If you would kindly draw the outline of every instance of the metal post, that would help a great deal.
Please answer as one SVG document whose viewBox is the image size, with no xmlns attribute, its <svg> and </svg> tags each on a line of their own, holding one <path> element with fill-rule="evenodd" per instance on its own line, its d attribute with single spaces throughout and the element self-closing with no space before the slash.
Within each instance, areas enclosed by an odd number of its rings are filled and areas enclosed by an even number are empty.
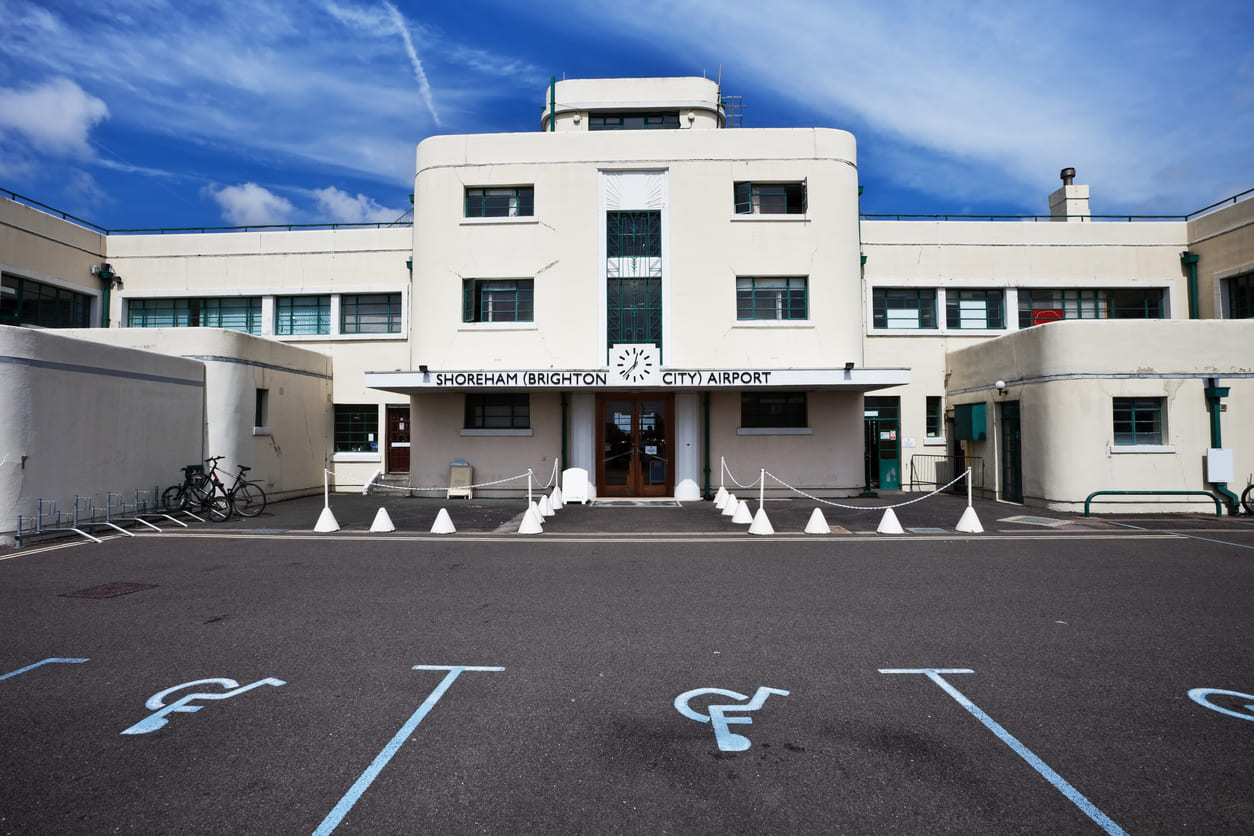
<svg viewBox="0 0 1254 836">
<path fill-rule="evenodd" d="M 759 508 L 762 508 L 764 503 L 765 477 L 765 470 L 763 467 L 760 471 L 760 485 Z"/>
</svg>

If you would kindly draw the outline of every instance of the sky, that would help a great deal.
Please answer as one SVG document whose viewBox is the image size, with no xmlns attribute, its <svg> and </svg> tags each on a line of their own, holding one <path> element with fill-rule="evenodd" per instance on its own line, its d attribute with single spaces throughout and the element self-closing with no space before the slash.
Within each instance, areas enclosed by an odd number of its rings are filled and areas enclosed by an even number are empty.
<svg viewBox="0 0 1254 836">
<path fill-rule="evenodd" d="M 723 94 L 743 97 L 743 127 L 840 127 L 856 136 L 863 212 L 875 214 L 1045 214 L 1062 167 L 1075 167 L 1096 214 L 1181 215 L 1254 187 L 1254 4 L 1247 0 L 1172 2 L 878 1 L 810 0 L 635 0 L 631 3 L 573 0 L 101 0 L 0 0 L 5 42 L 0 55 L 0 187 L 112 230 L 395 220 L 409 210 L 416 144 L 435 134 L 537 131 L 550 79 L 701 75 L 721 79 Z"/>
</svg>

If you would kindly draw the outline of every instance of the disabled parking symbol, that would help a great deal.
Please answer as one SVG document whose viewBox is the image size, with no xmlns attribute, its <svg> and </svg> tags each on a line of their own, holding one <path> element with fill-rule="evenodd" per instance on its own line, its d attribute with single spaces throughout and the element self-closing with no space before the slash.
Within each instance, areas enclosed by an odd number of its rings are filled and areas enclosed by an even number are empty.
<svg viewBox="0 0 1254 836">
<path fill-rule="evenodd" d="M 155 694 L 146 701 L 146 707 L 155 712 L 122 732 L 123 735 L 134 735 L 150 733 L 164 727 L 168 722 L 167 715 L 176 712 L 197 712 L 204 706 L 193 702 L 200 700 L 221 700 L 233 697 L 263 685 L 282 686 L 286 681 L 273 678 L 267 678 L 242 686 L 235 680 L 227 678 L 207 678 L 180 684 L 166 689 Z M 220 692 L 197 692 L 188 694 L 168 704 L 164 700 L 172 694 L 185 688 L 213 685 L 226 689 Z"/>
<path fill-rule="evenodd" d="M 731 690 L 716 688 L 700 688 L 681 693 L 674 701 L 675 708 L 684 716 L 702 723 L 708 722 L 712 724 L 719 750 L 729 752 L 745 751 L 751 747 L 751 741 L 743 735 L 731 732 L 728 726 L 752 724 L 752 718 L 747 714 L 761 709 L 767 698 L 771 695 L 789 696 L 789 691 L 766 687 L 759 687 L 752 697 Z M 741 702 L 726 704 L 712 704 L 707 707 L 708 715 L 702 714 L 692 708 L 689 701 L 703 695 L 717 695 Z"/>
</svg>

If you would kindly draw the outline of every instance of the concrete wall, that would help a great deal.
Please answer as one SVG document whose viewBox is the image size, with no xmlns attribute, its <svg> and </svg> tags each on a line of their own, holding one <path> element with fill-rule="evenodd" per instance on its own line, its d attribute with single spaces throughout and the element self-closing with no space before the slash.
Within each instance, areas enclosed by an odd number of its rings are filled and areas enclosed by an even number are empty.
<svg viewBox="0 0 1254 836">
<path fill-rule="evenodd" d="M 6 394 L 0 405 L 0 543 L 12 544 L 19 514 L 28 519 L 38 511 L 38 499 L 53 500 L 62 511 L 72 511 L 74 495 L 90 498 L 103 508 L 106 491 L 120 492 L 132 503 L 135 491 L 173 484 L 179 479 L 178 467 L 201 460 L 206 390 L 206 366 L 197 360 L 74 339 L 61 332 L 0 326 L 0 390 Z"/>
<path fill-rule="evenodd" d="M 1254 199 L 1247 198 L 1239 203 L 1213 211 L 1188 223 L 1188 250 L 1199 256 L 1197 267 L 1199 290 L 1199 314 L 1201 318 L 1222 318 L 1228 316 L 1223 281 L 1236 276 L 1254 273 Z"/>
<path fill-rule="evenodd" d="M 1247 474 L 1254 471 L 1254 444 L 1248 430 L 1254 420 L 1254 321 L 1072 321 L 1049 323 L 948 354 L 948 403 L 985 402 L 988 406 L 989 440 L 968 445 L 971 454 L 983 457 L 992 474 L 999 474 L 1002 432 L 995 404 L 1018 400 L 1021 409 L 1024 503 L 1063 510 L 1082 510 L 1084 497 L 1096 490 L 1212 490 L 1206 481 L 1205 458 L 1210 442 L 1210 419 L 1203 390 L 1211 378 L 1231 390 L 1221 417 L 1222 446 L 1234 450 L 1237 484 L 1228 487 L 1239 494 Z M 1156 448 L 1128 448 L 1113 444 L 1112 402 L 1115 397 L 1165 398 L 1166 443 Z M 1148 498 L 1098 500 L 1095 511 L 1212 510 L 1213 503 Z M 1007 383 L 1007 395 L 998 395 L 992 384 L 999 379 Z"/>
</svg>

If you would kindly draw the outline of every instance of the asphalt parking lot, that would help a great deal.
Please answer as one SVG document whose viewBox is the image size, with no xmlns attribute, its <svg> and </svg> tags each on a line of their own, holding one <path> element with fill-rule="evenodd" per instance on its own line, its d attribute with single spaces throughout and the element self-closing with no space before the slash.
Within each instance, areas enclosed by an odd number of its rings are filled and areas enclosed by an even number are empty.
<svg viewBox="0 0 1254 836">
<path fill-rule="evenodd" d="M 953 532 L 966 498 L 948 497 L 897 511 L 906 535 L 874 535 L 881 511 L 826 511 L 834 535 L 802 535 L 813 505 L 766 502 L 777 536 L 750 536 L 709 507 L 567 507 L 546 521 L 543 535 L 516 535 L 519 502 L 332 496 L 339 532 L 313 533 L 323 497 L 279 503 L 258 519 L 88 542 L 61 540 L 0 552 L 0 775 L 0 833 L 1247 833 L 1254 818 L 1254 656 L 1250 620 L 1254 588 L 1254 528 L 1245 517 L 1081 518 L 976 502 L 983 534 Z M 439 507 L 447 507 L 458 533 L 427 534 Z M 379 507 L 386 507 L 396 532 L 369 532 Z"/>
</svg>

